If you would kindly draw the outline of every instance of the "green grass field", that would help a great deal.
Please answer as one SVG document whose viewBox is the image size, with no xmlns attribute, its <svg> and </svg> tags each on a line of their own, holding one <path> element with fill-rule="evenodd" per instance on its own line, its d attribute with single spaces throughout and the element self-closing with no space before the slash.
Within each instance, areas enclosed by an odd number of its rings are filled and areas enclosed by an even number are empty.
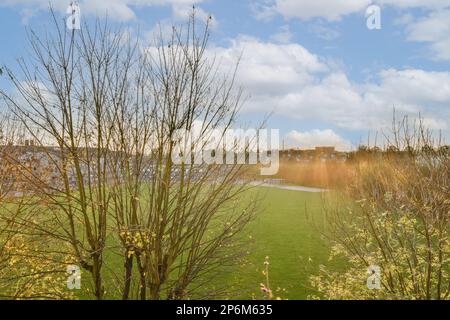
<svg viewBox="0 0 450 320">
<path fill-rule="evenodd" d="M 262 200 L 260 213 L 248 228 L 248 235 L 252 240 L 251 250 L 248 258 L 248 264 L 235 272 L 232 280 L 240 285 L 241 291 L 239 298 L 248 299 L 254 294 L 260 298 L 259 285 L 266 279 L 262 273 L 264 267 L 264 260 L 267 255 L 270 259 L 270 285 L 275 295 L 285 299 L 305 299 L 311 294 L 318 294 L 315 290 L 309 286 L 309 276 L 317 272 L 321 263 L 330 266 L 329 257 L 329 245 L 321 236 L 316 227 L 323 220 L 322 211 L 323 195 L 319 193 L 310 193 L 269 188 L 258 188 L 253 192 L 258 192 L 261 196 Z"/>
</svg>

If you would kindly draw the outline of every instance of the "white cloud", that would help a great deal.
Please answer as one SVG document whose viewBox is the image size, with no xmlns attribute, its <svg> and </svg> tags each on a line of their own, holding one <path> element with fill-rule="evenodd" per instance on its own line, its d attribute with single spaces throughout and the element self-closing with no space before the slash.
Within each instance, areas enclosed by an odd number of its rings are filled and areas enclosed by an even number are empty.
<svg viewBox="0 0 450 320">
<path fill-rule="evenodd" d="M 409 105 L 444 104 L 450 101 L 450 72 L 429 72 L 421 70 L 416 70 L 412 69 L 400 71 L 393 69 L 380 71 L 379 75 L 381 79 L 381 85 L 368 87 L 370 90 L 379 95 L 394 99 L 398 102 L 402 102 Z"/>
<path fill-rule="evenodd" d="M 450 10 L 442 10 L 438 11 L 434 11 L 427 16 L 417 20 L 416 19 L 412 19 L 406 22 L 407 26 L 407 39 L 411 41 L 424 42 L 430 43 L 431 57 L 436 60 L 450 60 Z"/>
<path fill-rule="evenodd" d="M 322 146 L 334 146 L 337 150 L 342 151 L 348 151 L 352 149 L 352 144 L 347 140 L 337 134 L 331 129 L 321 130 L 316 129 L 309 131 L 305 132 L 301 132 L 294 130 L 290 132 L 286 135 L 286 143 L 288 147 L 294 148 L 309 149 Z"/>
<path fill-rule="evenodd" d="M 336 39 L 340 36 L 340 32 L 337 30 L 327 26 L 322 23 L 315 23 L 308 26 L 309 33 L 310 32 L 314 34 L 321 39 L 330 41 Z"/>
<path fill-rule="evenodd" d="M 238 80 L 245 85 L 250 92 L 258 96 L 263 95 L 275 96 L 287 94 L 295 90 L 299 87 L 307 84 L 313 81 L 315 74 L 324 72 L 328 70 L 328 66 L 316 56 L 300 45 L 296 44 L 276 44 L 268 42 L 261 42 L 256 39 L 247 37 L 242 37 L 232 41 L 231 46 L 227 48 L 217 47 L 211 49 L 211 53 L 216 55 L 221 61 L 226 68 L 231 69 L 241 56 Z"/>
<path fill-rule="evenodd" d="M 28 8 L 23 8 L 20 13 L 21 17 L 21 21 L 24 25 L 28 24 L 29 21 L 35 14 L 32 9 Z"/>
<path fill-rule="evenodd" d="M 179 3 L 173 4 L 172 9 L 173 7 L 173 15 L 175 19 L 182 20 L 188 20 L 190 16 L 192 13 L 192 3 L 188 3 L 189 2 L 185 1 L 186 3 Z M 218 26 L 217 18 L 212 15 L 212 14 L 207 12 L 202 9 L 197 7 L 196 10 L 196 17 L 201 21 L 206 21 L 211 18 L 210 26 L 214 28 Z"/>
<path fill-rule="evenodd" d="M 144 40 L 148 43 L 152 44 L 161 37 L 166 40 L 170 40 L 173 34 L 173 29 L 175 25 L 176 28 L 178 23 L 187 21 L 192 13 L 192 5 L 186 4 L 174 4 L 172 7 L 173 14 L 172 18 L 169 18 L 161 20 L 152 28 L 144 33 Z M 219 25 L 218 21 L 214 15 L 196 6 L 196 16 L 197 22 L 201 23 L 203 27 L 206 22 L 209 21 L 209 29 L 215 30 Z"/>
<path fill-rule="evenodd" d="M 250 3 L 250 8 L 252 12 L 256 19 L 266 21 L 264 20 L 269 20 L 273 18 L 277 13 L 274 9 L 274 7 L 273 0 L 257 0 Z"/>
<path fill-rule="evenodd" d="M 134 12 L 125 1 L 121 1 L 115 0 L 111 1 L 107 0 L 97 0 L 93 1 L 87 1 L 79 2 L 80 8 L 82 14 L 90 14 L 103 15 L 107 14 L 110 18 L 121 21 L 126 21 L 131 20 L 135 18 L 135 14 Z"/>
<path fill-rule="evenodd" d="M 216 55 L 223 63 L 225 69 L 231 70 L 242 54 L 237 81 L 250 93 L 251 97 L 246 105 L 245 111 L 273 112 L 291 118 L 332 124 L 347 129 L 379 129 L 390 125 L 394 105 L 400 113 L 417 115 L 419 111 L 433 128 L 449 129 L 450 109 L 450 72 L 432 72 L 414 69 L 400 70 L 393 69 L 382 70 L 369 81 L 361 83 L 352 83 L 344 72 L 300 45 L 284 43 L 290 40 L 290 29 L 285 27 L 272 37 L 281 43 L 263 42 L 253 38 L 243 37 L 233 40 L 229 47 L 215 47 L 210 49 L 210 53 Z M 366 0 L 348 0 L 344 1 L 328 0 L 277 0 L 276 9 L 287 16 L 307 19 L 318 16 L 331 20 L 337 20 L 344 16 L 364 9 L 372 1 Z M 450 59 L 450 42 L 449 38 L 450 10 L 441 10 L 419 20 L 415 25 L 410 16 L 400 21 L 408 24 L 408 36 L 410 40 L 430 42 L 439 59 Z M 79 0 L 83 13 L 90 13 L 113 8 L 112 12 L 117 12 L 115 18 L 125 20 L 134 18 L 133 6 L 172 5 L 175 17 L 183 18 L 192 2 L 201 2 L 202 0 Z M 450 0 L 379 0 L 378 3 L 400 7 L 426 7 L 433 10 L 450 4 Z M 34 6 L 46 8 L 48 0 L 4 0 L 1 5 L 21 4 L 25 8 Z M 65 10 L 64 1 L 58 1 L 58 10 Z M 268 8 L 271 4 L 264 2 L 263 8 Z"/>
<path fill-rule="evenodd" d="M 249 93 L 251 97 L 245 106 L 244 111 L 253 112 L 271 112 L 294 119 L 327 123 L 347 129 L 377 130 L 391 127 L 393 108 L 400 114 L 409 114 L 417 116 L 420 112 L 435 129 L 450 129 L 450 72 L 431 72 L 414 69 L 398 70 L 394 69 L 382 70 L 371 77 L 374 79 L 361 83 L 352 83 L 345 73 L 298 44 L 277 44 L 259 41 L 253 38 L 242 37 L 234 41 L 229 48 L 216 48 L 212 50 L 229 70 L 242 54 L 237 80 Z"/>
<path fill-rule="evenodd" d="M 291 40 L 293 36 L 292 31 L 291 33 L 289 25 L 285 25 L 281 27 L 278 33 L 274 34 L 271 38 L 273 40 L 280 43 L 289 43 Z"/>
<path fill-rule="evenodd" d="M 269 19 L 275 15 L 279 14 L 288 19 L 293 18 L 298 18 L 302 20 L 309 20 L 315 18 L 320 18 L 329 21 L 337 21 L 348 15 L 358 13 L 362 14 L 370 4 L 375 4 L 403 9 L 420 8 L 425 9 L 429 12 L 427 16 L 417 19 L 410 13 L 403 14 L 400 18 L 396 19 L 395 24 L 402 24 L 407 26 L 407 39 L 411 41 L 424 42 L 429 43 L 430 52 L 429 57 L 434 60 L 450 60 L 450 0 L 347 0 L 343 1 L 329 0 L 273 0 L 270 4 L 266 2 L 258 7 L 255 14 L 257 18 Z M 337 37 L 338 33 L 322 25 L 311 25 L 312 32 L 314 27 L 316 32 L 320 36 L 333 39 Z"/>
</svg>

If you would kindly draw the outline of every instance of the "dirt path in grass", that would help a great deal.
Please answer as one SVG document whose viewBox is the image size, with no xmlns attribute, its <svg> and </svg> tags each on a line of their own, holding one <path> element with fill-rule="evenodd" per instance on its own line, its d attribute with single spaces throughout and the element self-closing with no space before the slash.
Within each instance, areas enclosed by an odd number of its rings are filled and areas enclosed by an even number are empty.
<svg viewBox="0 0 450 320">
<path fill-rule="evenodd" d="M 327 192 L 328 190 L 327 189 L 323 189 L 310 187 L 299 186 L 279 185 L 274 184 L 262 183 L 254 182 L 256 183 L 251 183 L 255 186 L 273 188 L 285 190 L 297 191 L 301 192 L 318 193 Z"/>
</svg>

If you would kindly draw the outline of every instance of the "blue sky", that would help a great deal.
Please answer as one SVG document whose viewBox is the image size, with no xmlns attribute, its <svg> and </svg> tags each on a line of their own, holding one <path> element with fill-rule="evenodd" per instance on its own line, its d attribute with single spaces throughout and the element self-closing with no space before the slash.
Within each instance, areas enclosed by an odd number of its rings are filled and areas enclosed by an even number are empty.
<svg viewBox="0 0 450 320">
<path fill-rule="evenodd" d="M 112 21 L 148 37 L 157 23 L 164 25 L 183 22 L 192 5 L 196 5 L 200 17 L 211 14 L 214 18 L 210 50 L 223 59 L 224 65 L 233 64 L 239 55 L 243 53 L 238 79 L 250 98 L 242 110 L 243 121 L 256 123 L 268 113 L 272 113 L 268 126 L 280 129 L 287 145 L 304 148 L 316 145 L 335 145 L 341 149 L 348 149 L 367 139 L 368 133 L 387 129 L 390 125 L 394 105 L 399 115 L 417 116 L 420 112 L 429 128 L 442 130 L 448 144 L 450 124 L 450 0 L 239 0 L 80 0 L 81 18 L 88 19 L 106 12 Z M 40 31 L 49 26 L 48 0 L 0 0 L 0 64 L 14 68 L 15 58 L 27 55 L 26 27 Z M 366 10 L 372 3 L 381 7 L 381 30 L 369 30 L 366 25 Z M 67 17 L 65 11 L 70 1 L 51 1 L 57 13 L 62 19 Z M 0 77 L 0 86 L 9 86 L 4 78 Z"/>
</svg>

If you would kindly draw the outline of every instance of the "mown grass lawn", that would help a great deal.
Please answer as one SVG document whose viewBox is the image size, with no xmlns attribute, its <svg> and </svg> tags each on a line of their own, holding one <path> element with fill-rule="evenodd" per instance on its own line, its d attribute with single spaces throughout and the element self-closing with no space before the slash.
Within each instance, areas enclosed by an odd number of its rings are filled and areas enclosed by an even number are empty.
<svg viewBox="0 0 450 320">
<path fill-rule="evenodd" d="M 330 246 L 317 229 L 323 221 L 322 207 L 325 194 L 294 191 L 269 188 L 259 188 L 253 192 L 261 193 L 262 205 L 261 212 L 249 227 L 248 234 L 252 241 L 247 265 L 239 268 L 232 276 L 233 281 L 241 290 L 238 298 L 247 299 L 252 298 L 253 293 L 257 298 L 261 296 L 259 285 L 266 279 L 262 273 L 266 255 L 270 260 L 269 271 L 271 288 L 276 296 L 285 299 L 307 299 L 308 295 L 318 294 L 309 284 L 309 275 L 317 273 L 321 264 L 331 266 L 328 260 Z"/>
<path fill-rule="evenodd" d="M 316 227 L 323 221 L 323 199 L 327 194 L 301 192 L 262 187 L 258 187 L 248 192 L 254 192 L 261 199 L 260 212 L 248 227 L 244 237 L 248 239 L 246 262 L 216 279 L 212 286 L 216 284 L 220 287 L 227 283 L 234 294 L 226 298 L 235 299 L 243 299 L 262 298 L 260 290 L 260 283 L 264 283 L 265 277 L 262 273 L 266 255 L 270 260 L 270 285 L 276 297 L 293 300 L 298 299 L 307 299 L 308 295 L 318 294 L 309 284 L 309 276 L 317 273 L 321 264 L 331 267 L 328 260 L 330 246 L 323 238 Z M 113 275 L 109 270 L 121 270 L 122 257 L 116 253 L 106 251 L 105 258 L 104 278 L 106 289 L 112 291 L 114 286 L 114 277 L 122 277 L 121 273 Z M 83 299 L 91 297 L 80 292 L 79 298 Z M 107 291 L 106 298 L 120 299 L 120 297 L 111 296 Z M 89 286 L 85 277 L 83 287 Z M 335 268 L 341 268 L 337 264 Z M 88 275 L 83 272 L 83 276 Z"/>
</svg>

